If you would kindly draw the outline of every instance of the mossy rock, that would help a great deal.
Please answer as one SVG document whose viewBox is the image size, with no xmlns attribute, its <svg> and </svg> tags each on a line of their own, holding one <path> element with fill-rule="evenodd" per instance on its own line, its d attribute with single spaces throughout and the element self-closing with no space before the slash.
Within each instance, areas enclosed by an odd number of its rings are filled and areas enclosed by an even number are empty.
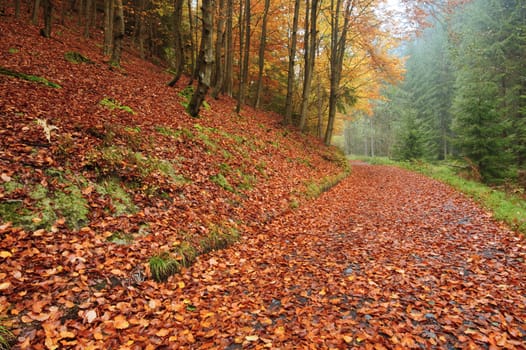
<svg viewBox="0 0 526 350">
<path fill-rule="evenodd" d="M 64 58 L 69 62 L 75 64 L 85 63 L 89 64 L 93 64 L 95 63 L 88 58 L 81 54 L 77 52 L 71 51 L 72 52 L 67 52 L 64 54 Z"/>
</svg>

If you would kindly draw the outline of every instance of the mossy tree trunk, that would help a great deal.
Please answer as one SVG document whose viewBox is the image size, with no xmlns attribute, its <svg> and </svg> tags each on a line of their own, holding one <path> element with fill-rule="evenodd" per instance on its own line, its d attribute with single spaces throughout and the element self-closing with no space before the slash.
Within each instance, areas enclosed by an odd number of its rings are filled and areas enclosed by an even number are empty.
<svg viewBox="0 0 526 350">
<path fill-rule="evenodd" d="M 181 28 L 182 19 L 183 11 L 183 0 L 175 0 L 174 5 L 174 46 L 175 60 L 174 64 L 175 72 L 174 76 L 168 84 L 170 86 L 174 86 L 180 78 L 183 72 L 185 61 L 183 41 L 182 37 Z"/>
<path fill-rule="evenodd" d="M 110 55 L 111 51 L 113 32 L 113 18 L 114 4 L 114 0 L 104 0 L 104 33 L 103 50 L 103 54 L 106 56 Z"/>
</svg>

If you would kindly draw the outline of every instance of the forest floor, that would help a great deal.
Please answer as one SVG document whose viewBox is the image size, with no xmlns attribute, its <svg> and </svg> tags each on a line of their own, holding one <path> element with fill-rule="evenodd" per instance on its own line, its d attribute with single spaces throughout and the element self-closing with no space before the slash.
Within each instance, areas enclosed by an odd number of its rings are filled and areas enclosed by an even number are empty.
<svg viewBox="0 0 526 350">
<path fill-rule="evenodd" d="M 335 150 L 280 124 L 281 116 L 245 108 L 239 115 L 233 112 L 235 103 L 231 98 L 209 99 L 199 119 L 190 118 L 183 109 L 189 95 L 183 80 L 174 90 L 166 87 L 170 74 L 125 52 L 122 69 L 110 69 L 95 40 L 81 39 L 78 31 L 57 25 L 54 39 L 41 39 L 37 27 L 4 16 L 0 22 L 0 318 L 0 338 L 12 331 L 16 338 L 15 349 L 201 349 L 448 348 L 523 348 L 526 341 L 525 240 L 494 220 L 491 215 L 446 185 L 398 168 L 353 163 L 350 177 Z M 153 281 L 149 262 L 157 256 L 175 256 L 178 271 L 164 283 Z"/>
</svg>

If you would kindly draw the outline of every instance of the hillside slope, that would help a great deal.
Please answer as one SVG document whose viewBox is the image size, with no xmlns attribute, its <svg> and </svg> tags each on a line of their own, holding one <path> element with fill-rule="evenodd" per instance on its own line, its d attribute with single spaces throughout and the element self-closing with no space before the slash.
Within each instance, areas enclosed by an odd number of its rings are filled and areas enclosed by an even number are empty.
<svg viewBox="0 0 526 350">
<path fill-rule="evenodd" d="M 54 40 L 38 36 L 38 28 L 6 17 L 0 23 L 0 264 L 0 323 L 15 333 L 23 347 L 38 348 L 64 346 L 73 341 L 66 329 L 77 329 L 76 324 L 89 322 L 97 300 L 111 300 L 115 307 L 96 317 L 111 319 L 122 313 L 119 305 L 132 302 L 146 303 L 139 290 L 146 288 L 169 294 L 166 285 L 153 282 L 148 262 L 153 257 L 172 257 L 177 262 L 168 268 L 170 273 L 190 264 L 198 255 L 251 235 L 280 215 L 291 210 L 343 176 L 346 166 L 335 150 L 323 146 L 319 141 L 280 126 L 281 116 L 246 108 L 238 115 L 233 112 L 235 105 L 231 98 L 208 99 L 199 119 L 190 118 L 183 109 L 189 94 L 184 81 L 173 90 L 165 85 L 171 76 L 157 67 L 125 52 L 122 69 L 110 69 L 96 42 L 83 39 L 71 28 L 56 26 Z"/>
</svg>

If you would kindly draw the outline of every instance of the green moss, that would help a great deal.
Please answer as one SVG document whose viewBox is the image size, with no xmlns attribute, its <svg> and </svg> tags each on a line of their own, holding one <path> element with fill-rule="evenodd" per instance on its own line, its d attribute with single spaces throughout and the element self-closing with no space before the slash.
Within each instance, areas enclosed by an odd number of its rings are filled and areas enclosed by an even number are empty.
<svg viewBox="0 0 526 350">
<path fill-rule="evenodd" d="M 118 179 L 113 177 L 108 177 L 95 184 L 95 189 L 100 195 L 109 197 L 113 208 L 113 215 L 118 216 L 125 214 L 135 213 L 138 210 L 130 196 L 123 187 L 120 183 Z"/>
<path fill-rule="evenodd" d="M 11 201 L 5 201 L 0 203 L 0 218 L 2 222 L 11 222 L 15 226 L 19 226 L 26 227 L 31 225 L 33 216 L 32 217 L 32 212 L 25 208 L 22 201 L 13 200 Z"/>
<path fill-rule="evenodd" d="M 75 64 L 84 63 L 91 64 L 95 63 L 88 58 L 77 52 L 67 52 L 64 54 L 64 58 L 69 62 Z"/>
<path fill-rule="evenodd" d="M 24 188 L 23 184 L 20 183 L 14 180 L 11 180 L 11 181 L 3 183 L 2 186 L 4 190 L 7 194 L 10 194 L 16 191 L 17 190 L 22 189 Z"/>
<path fill-rule="evenodd" d="M 98 103 L 101 105 L 111 110 L 117 109 L 122 110 L 131 114 L 136 114 L 134 110 L 130 107 L 129 106 L 121 105 L 117 100 L 110 98 L 104 98 Z"/>
<path fill-rule="evenodd" d="M 58 84 L 50 81 L 45 78 L 41 77 L 13 71 L 6 68 L 0 66 L 0 74 L 6 75 L 21 79 L 32 82 L 38 83 L 49 87 L 56 88 L 60 88 L 62 87 Z"/>
<path fill-rule="evenodd" d="M 76 229 L 78 229 L 87 222 L 87 217 L 89 213 L 88 204 L 85 198 L 83 198 L 81 191 L 77 186 L 71 184 L 63 191 L 56 191 L 53 201 L 53 211 L 64 217 L 69 227 Z"/>
<path fill-rule="evenodd" d="M 9 48 L 8 52 L 11 54 L 14 54 L 19 53 L 20 50 L 17 48 Z"/>
<path fill-rule="evenodd" d="M 155 126 L 155 130 L 161 134 L 165 136 L 177 139 L 183 134 L 183 131 L 181 130 L 175 130 L 171 128 L 163 126 Z"/>
<path fill-rule="evenodd" d="M 235 192 L 234 188 L 232 186 L 222 173 L 218 173 L 217 175 L 214 175 L 210 177 L 210 180 L 219 186 L 226 190 L 231 192 Z"/>
<path fill-rule="evenodd" d="M 116 232 L 107 238 L 108 241 L 119 245 L 128 245 L 132 243 L 133 243 L 134 239 L 133 235 L 120 232 Z"/>
</svg>

